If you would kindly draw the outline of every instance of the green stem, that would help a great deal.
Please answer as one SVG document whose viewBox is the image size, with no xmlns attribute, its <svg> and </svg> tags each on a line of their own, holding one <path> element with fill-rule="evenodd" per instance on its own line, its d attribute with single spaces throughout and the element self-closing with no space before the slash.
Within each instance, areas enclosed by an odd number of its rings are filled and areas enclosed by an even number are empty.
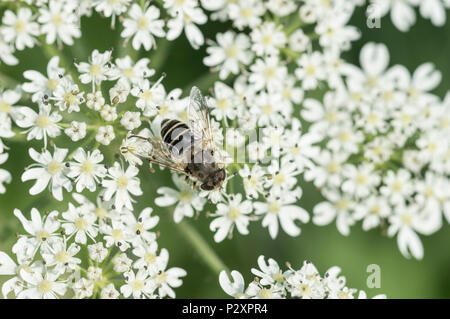
<svg viewBox="0 0 450 319">
<path fill-rule="evenodd" d="M 176 226 L 187 240 L 196 250 L 201 257 L 205 264 L 217 275 L 223 270 L 229 271 L 227 267 L 214 251 L 197 231 L 194 227 L 192 227 L 187 221 L 183 221 L 176 224 Z"/>
</svg>

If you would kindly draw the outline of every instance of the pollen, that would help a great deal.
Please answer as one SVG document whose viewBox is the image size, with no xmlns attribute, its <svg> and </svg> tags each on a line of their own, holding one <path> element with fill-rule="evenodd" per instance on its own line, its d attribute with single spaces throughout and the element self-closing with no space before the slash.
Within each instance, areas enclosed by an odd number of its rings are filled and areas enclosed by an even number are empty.
<svg viewBox="0 0 450 319">
<path fill-rule="evenodd" d="M 43 230 L 41 231 L 40 231 L 36 234 L 36 238 L 37 238 L 39 242 L 43 242 L 47 241 L 50 236 L 50 235 L 47 231 Z"/>
</svg>

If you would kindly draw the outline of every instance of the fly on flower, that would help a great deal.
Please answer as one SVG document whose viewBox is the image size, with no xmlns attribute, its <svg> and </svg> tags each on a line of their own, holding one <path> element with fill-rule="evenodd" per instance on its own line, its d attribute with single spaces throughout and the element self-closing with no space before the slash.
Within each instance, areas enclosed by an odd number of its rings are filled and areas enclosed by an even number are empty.
<svg viewBox="0 0 450 319">
<path fill-rule="evenodd" d="M 120 148 L 121 153 L 129 162 L 140 163 L 139 157 L 145 158 L 150 162 L 186 175 L 186 181 L 191 181 L 193 189 L 201 189 L 206 191 L 221 190 L 226 177 L 225 162 L 215 144 L 212 132 L 208 106 L 198 87 L 193 87 L 190 94 L 188 110 L 188 123 L 173 119 L 162 119 L 159 137 L 148 137 L 137 135 L 129 135 Z"/>
</svg>

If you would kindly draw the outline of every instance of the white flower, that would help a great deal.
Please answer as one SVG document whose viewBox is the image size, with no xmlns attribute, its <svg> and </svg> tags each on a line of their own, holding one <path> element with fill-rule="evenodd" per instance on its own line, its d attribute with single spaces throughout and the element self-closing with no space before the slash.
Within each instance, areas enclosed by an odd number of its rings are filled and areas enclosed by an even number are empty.
<svg viewBox="0 0 450 319">
<path fill-rule="evenodd" d="M 48 271 L 44 273 L 36 272 L 32 274 L 22 269 L 20 272 L 20 275 L 27 284 L 28 286 L 17 295 L 17 299 L 55 299 L 59 297 L 63 297 L 68 287 L 66 283 L 61 281 L 57 281 L 60 274 L 56 272 Z"/>
<path fill-rule="evenodd" d="M 103 160 L 103 156 L 99 150 L 95 150 L 91 153 L 90 151 L 86 152 L 83 148 L 78 148 L 78 149 L 73 156 L 73 159 L 77 162 L 70 162 L 70 169 L 66 176 L 75 179 L 76 185 L 76 191 L 81 192 L 85 188 L 89 189 L 91 192 L 95 191 L 96 185 L 99 181 L 99 179 L 104 177 L 106 173 L 106 168 L 101 163 Z"/>
<path fill-rule="evenodd" d="M 187 273 L 184 269 L 177 267 L 173 267 L 166 270 L 167 265 L 168 261 L 168 253 L 163 260 L 162 258 L 160 267 L 157 272 L 152 273 L 152 280 L 151 284 L 153 289 L 157 289 L 158 295 L 162 298 L 166 296 L 173 298 L 175 298 L 175 293 L 172 288 L 176 288 L 181 286 L 183 282 L 180 277 L 184 277 Z"/>
<path fill-rule="evenodd" d="M 30 108 L 24 107 L 20 109 L 21 117 L 16 119 L 16 124 L 20 127 L 25 128 L 29 128 L 23 133 L 27 133 L 27 140 L 31 140 L 33 139 L 40 140 L 44 139 L 44 147 L 48 146 L 47 145 L 47 136 L 53 138 L 60 135 L 61 128 L 56 124 L 62 120 L 62 116 L 56 111 L 52 112 L 52 108 L 51 104 L 39 103 L 39 114 Z"/>
<path fill-rule="evenodd" d="M 226 79 L 230 73 L 238 75 L 240 63 L 246 65 L 250 63 L 252 58 L 252 53 L 248 50 L 250 46 L 249 37 L 242 33 L 236 34 L 230 30 L 226 32 L 217 34 L 217 46 L 209 46 L 207 49 L 208 56 L 203 59 L 204 64 L 210 67 L 217 67 L 220 69 L 219 76 L 222 80 Z"/>
<path fill-rule="evenodd" d="M 298 236 L 301 230 L 295 223 L 296 219 L 306 224 L 309 220 L 309 214 L 302 208 L 293 204 L 301 197 L 301 189 L 299 188 L 293 191 L 287 191 L 278 195 L 280 196 L 270 195 L 265 202 L 255 202 L 254 205 L 256 215 L 264 215 L 262 222 L 262 227 L 268 227 L 269 232 L 271 237 L 274 239 L 278 236 L 279 223 L 286 233 L 291 236 Z"/>
<path fill-rule="evenodd" d="M 115 289 L 114 284 L 110 283 L 104 287 L 101 291 L 100 296 L 101 299 L 118 299 L 120 293 Z"/>
<path fill-rule="evenodd" d="M 147 271 L 141 268 L 136 275 L 133 270 L 128 271 L 125 275 L 126 284 L 120 287 L 120 291 L 126 299 L 132 295 L 134 299 L 135 298 L 139 298 L 143 295 L 149 298 L 153 291 L 153 287 L 151 285 L 149 275 Z"/>
<path fill-rule="evenodd" d="M 0 91 L 0 114 L 5 114 L 15 120 L 19 119 L 23 116 L 20 111 L 26 107 L 16 105 L 17 101 L 18 103 L 22 96 L 20 90 L 7 90 L 3 91 Z"/>
<path fill-rule="evenodd" d="M 124 57 L 116 59 L 115 62 L 116 65 L 121 74 L 119 80 L 123 79 L 127 80 L 130 84 L 134 84 L 138 83 L 142 79 L 154 75 L 155 71 L 154 69 L 150 69 L 148 66 L 151 60 L 147 58 L 143 58 L 134 63 L 132 59 L 128 55 Z"/>
<path fill-rule="evenodd" d="M 27 245 L 34 247 L 34 253 L 41 245 L 48 246 L 59 234 L 55 233 L 59 228 L 60 224 L 57 218 L 58 214 L 58 211 L 53 211 L 48 214 L 43 221 L 39 212 L 36 208 L 31 208 L 31 221 L 25 218 L 22 213 L 19 209 L 14 209 L 14 214 L 21 222 L 23 227 L 28 234 L 32 236 L 31 238 L 27 238 Z M 16 245 L 20 245 L 19 241 Z M 13 246 L 13 253 L 15 249 Z"/>
<path fill-rule="evenodd" d="M 380 181 L 380 177 L 373 171 L 374 169 L 373 165 L 367 164 L 363 164 L 358 167 L 350 164 L 347 164 L 343 170 L 343 174 L 347 179 L 342 185 L 342 190 L 347 193 L 356 195 L 359 198 L 368 196 L 374 188 L 378 185 Z"/>
<path fill-rule="evenodd" d="M 69 203 L 68 211 L 61 214 L 64 219 L 62 226 L 69 237 L 75 235 L 74 239 L 76 243 L 86 244 L 88 237 L 94 240 L 98 233 L 98 227 L 94 224 L 97 218 L 93 212 L 86 210 L 84 206 L 76 207 Z"/>
<path fill-rule="evenodd" d="M 108 17 L 112 16 L 111 26 L 113 30 L 114 29 L 115 23 L 115 17 L 122 14 L 123 13 L 128 9 L 129 4 L 132 0 L 118 0 L 114 1 L 108 0 L 98 0 L 94 3 L 96 11 L 100 12 L 104 14 L 104 16 Z"/>
<path fill-rule="evenodd" d="M 231 235 L 235 225 L 239 232 L 244 235 L 248 234 L 248 226 L 250 219 L 249 215 L 253 210 L 251 201 L 246 200 L 242 201 L 242 194 L 235 194 L 229 199 L 228 203 L 218 203 L 216 213 L 212 215 L 215 219 L 210 223 L 210 230 L 215 232 L 214 239 L 217 243 L 223 241 L 227 235 Z"/>
<path fill-rule="evenodd" d="M 131 268 L 132 261 L 130 258 L 129 259 L 125 253 L 121 253 L 121 254 L 114 258 L 113 261 L 114 267 L 114 271 L 121 273 L 129 271 Z"/>
<path fill-rule="evenodd" d="M 22 85 L 22 89 L 26 92 L 33 93 L 31 98 L 33 102 L 37 102 L 40 98 L 41 100 L 45 95 L 52 96 L 54 91 L 58 85 L 61 78 L 64 74 L 64 69 L 59 67 L 59 57 L 55 56 L 48 61 L 47 68 L 47 77 L 38 71 L 32 70 L 24 71 L 23 76 L 24 78 L 32 82 L 26 82 Z"/>
<path fill-rule="evenodd" d="M 355 207 L 355 203 L 349 196 L 343 195 L 341 196 L 338 192 L 334 191 L 327 191 L 325 195 L 328 201 L 320 203 L 315 206 L 313 211 L 314 215 L 312 220 L 314 224 L 319 225 L 327 225 L 336 219 L 336 225 L 338 230 L 342 235 L 346 236 L 350 234 L 350 226 L 354 224 L 355 221 L 352 215 Z"/>
<path fill-rule="evenodd" d="M 95 138 L 98 142 L 104 145 L 109 145 L 111 142 L 115 137 L 114 130 L 112 126 L 110 125 L 105 125 L 107 126 L 102 126 L 98 128 Z"/>
<path fill-rule="evenodd" d="M 219 277 L 219 282 L 222 289 L 229 295 L 237 299 L 246 298 L 244 291 L 245 289 L 245 284 L 244 279 L 241 273 L 235 270 L 231 271 L 231 276 L 234 282 L 230 281 L 230 280 L 225 271 L 224 270 L 220 272 Z"/>
<path fill-rule="evenodd" d="M 98 50 L 94 50 L 88 62 L 75 63 L 77 70 L 82 74 L 78 77 L 83 84 L 92 83 L 92 92 L 95 92 L 95 86 L 100 84 L 104 81 L 112 78 L 116 75 L 113 67 L 111 63 L 111 51 L 109 50 L 101 54 Z"/>
<path fill-rule="evenodd" d="M 255 63 L 250 66 L 251 73 L 249 77 L 249 82 L 254 85 L 255 90 L 259 90 L 265 88 L 270 92 L 274 91 L 281 90 L 283 83 L 287 76 L 287 68 L 282 64 L 277 56 L 271 56 L 264 59 L 258 59 Z"/>
<path fill-rule="evenodd" d="M 83 99 L 84 92 L 80 92 L 78 85 L 74 84 L 70 76 L 66 76 L 59 81 L 56 87 L 53 92 L 53 96 L 49 99 L 55 100 L 57 105 L 62 112 L 66 110 L 70 113 L 73 111 L 77 112 L 81 111 L 79 105 L 84 102 L 84 97 Z"/>
<path fill-rule="evenodd" d="M 167 34 L 167 39 L 171 41 L 179 37 L 184 28 L 186 35 L 189 42 L 194 49 L 198 49 L 204 42 L 203 34 L 197 26 L 197 24 L 205 24 L 207 21 L 207 17 L 198 5 L 198 1 L 194 0 L 166 0 L 164 6 L 172 17 L 167 23 L 169 30 Z"/>
<path fill-rule="evenodd" d="M 165 91 L 163 85 L 151 86 L 149 79 L 143 79 L 136 83 L 131 90 L 132 95 L 138 98 L 136 105 L 139 109 L 143 111 L 143 115 L 148 116 L 153 116 L 157 113 L 157 109 L 164 101 L 165 95 Z"/>
<path fill-rule="evenodd" d="M 107 179 L 103 181 L 103 185 L 106 189 L 104 196 L 105 200 L 110 200 L 114 196 L 114 202 L 115 208 L 119 210 L 123 207 L 133 210 L 132 202 L 133 201 L 129 193 L 133 195 L 138 196 L 142 195 L 142 191 L 140 187 L 140 180 L 136 177 L 139 171 L 136 167 L 130 166 L 125 170 L 121 167 L 119 163 L 115 162 L 113 166 L 108 169 L 108 176 L 112 179 Z"/>
<path fill-rule="evenodd" d="M 118 116 L 116 107 L 112 106 L 108 105 L 110 104 L 104 104 L 100 112 L 101 117 L 106 121 L 111 122 L 116 120 Z"/>
<path fill-rule="evenodd" d="M 73 285 L 72 289 L 74 290 L 76 297 L 80 299 L 84 298 L 88 298 L 92 296 L 93 294 L 94 286 L 94 282 L 85 278 L 81 278 L 80 280 L 76 281 Z"/>
<path fill-rule="evenodd" d="M 255 28 L 257 26 L 261 23 L 261 16 L 265 13 L 265 8 L 262 2 L 255 0 L 242 0 L 236 3 L 231 3 L 229 6 L 229 17 L 233 22 L 234 26 L 240 30 L 247 26 L 251 28 Z"/>
<path fill-rule="evenodd" d="M 130 131 L 138 128 L 141 126 L 141 122 L 140 117 L 141 113 L 139 112 L 132 112 L 128 111 L 124 113 L 120 122 L 126 129 Z"/>
<path fill-rule="evenodd" d="M 160 37 L 164 37 L 165 33 L 163 29 L 164 21 L 160 19 L 160 10 L 156 7 L 152 5 L 145 7 L 144 12 L 138 4 L 133 4 L 128 12 L 129 18 L 125 18 L 123 22 L 124 28 L 121 34 L 121 36 L 128 39 L 132 37 L 132 45 L 135 50 L 139 50 L 142 45 L 147 52 L 156 44 L 154 36 Z"/>
<path fill-rule="evenodd" d="M 86 105 L 87 107 L 96 111 L 100 111 L 105 104 L 105 100 L 101 91 L 95 91 L 97 92 L 87 94 L 87 100 Z"/>
<path fill-rule="evenodd" d="M 89 258 L 96 262 L 100 263 L 106 258 L 108 254 L 108 250 L 103 246 L 103 242 L 97 242 L 99 243 L 92 244 L 87 246 L 89 255 Z"/>
<path fill-rule="evenodd" d="M 380 188 L 381 193 L 389 199 L 391 203 L 396 204 L 403 202 L 405 198 L 412 194 L 413 190 L 413 186 L 411 180 L 411 176 L 409 172 L 404 169 L 399 169 L 396 173 L 392 171 L 388 171 L 386 176 L 383 180 L 384 186 Z"/>
<path fill-rule="evenodd" d="M 159 216 L 151 216 L 153 209 L 149 207 L 143 209 L 137 218 L 135 216 L 132 212 L 128 212 L 121 217 L 130 235 L 128 240 L 132 243 L 135 247 L 142 246 L 142 243 L 150 243 L 156 240 L 156 234 L 150 230 L 154 228 L 158 224 L 159 220 Z"/>
<path fill-rule="evenodd" d="M 67 242 L 64 240 L 59 240 L 43 248 L 42 256 L 45 260 L 46 266 L 50 267 L 55 266 L 55 270 L 59 272 L 64 273 L 68 269 L 72 271 L 76 269 L 81 262 L 81 259 L 74 257 L 80 250 L 80 246 L 74 243 L 67 247 Z"/>
<path fill-rule="evenodd" d="M 66 128 L 64 131 L 65 134 L 70 137 L 72 141 L 76 142 L 82 139 L 86 136 L 86 132 L 87 124 L 84 122 L 82 122 L 73 121 L 70 123 L 70 127 Z"/>
<path fill-rule="evenodd" d="M 22 50 L 26 47 L 33 47 L 36 42 L 35 36 L 39 35 L 39 25 L 33 21 L 32 11 L 28 8 L 22 8 L 18 8 L 17 15 L 10 10 L 6 10 L 3 15 L 2 22 L 2 27 L 1 32 L 4 38 L 3 40 L 6 42 L 13 42 L 18 50 Z"/>
<path fill-rule="evenodd" d="M 262 194 L 264 189 L 263 185 L 265 181 L 265 173 L 263 169 L 258 164 L 254 164 L 251 169 L 246 165 L 239 171 L 239 175 L 242 177 L 247 198 L 251 198 L 256 199 L 259 197 L 259 194 Z"/>
<path fill-rule="evenodd" d="M 5 64 L 10 65 L 16 65 L 20 62 L 19 61 L 13 54 L 15 50 L 14 49 L 13 45 L 4 42 L 4 40 L 0 39 L 0 60 L 4 62 Z"/>
<path fill-rule="evenodd" d="M 157 190 L 158 195 L 159 194 L 163 196 L 155 198 L 155 204 L 162 207 L 165 207 L 173 205 L 177 203 L 173 213 L 174 222 L 178 223 L 185 217 L 194 217 L 194 210 L 199 212 L 202 210 L 206 200 L 198 195 L 190 186 L 183 182 L 183 178 L 173 173 L 172 179 L 179 191 L 166 187 L 162 187 Z"/>
<path fill-rule="evenodd" d="M 266 54 L 270 55 L 270 54 L 274 55 L 278 54 L 278 49 L 284 47 L 286 42 L 286 36 L 283 31 L 281 26 L 277 26 L 272 22 L 265 22 L 258 28 L 254 29 L 251 33 L 251 38 L 253 43 L 252 50 L 259 56 Z"/>
<path fill-rule="evenodd" d="M 215 82 L 214 87 L 214 94 L 215 98 L 210 101 L 210 105 L 212 109 L 211 114 L 219 121 L 225 118 L 234 119 L 237 114 L 237 106 L 238 102 L 237 97 L 235 93 L 232 88 L 221 82 Z"/>
<path fill-rule="evenodd" d="M 31 195 L 35 195 L 41 193 L 48 185 L 52 192 L 54 198 L 60 201 L 63 199 L 63 195 L 62 191 L 64 187 L 68 191 L 72 191 L 72 185 L 69 179 L 64 175 L 65 169 L 64 160 L 67 154 L 68 150 L 55 147 L 53 156 L 48 150 L 45 150 L 40 154 L 30 147 L 29 152 L 30 157 L 38 163 L 30 165 L 21 177 L 22 181 L 26 181 L 35 179 L 36 181 L 32 188 L 29 191 Z"/>
<path fill-rule="evenodd" d="M 388 235 L 392 237 L 397 234 L 397 243 L 402 254 L 408 259 L 411 255 L 417 259 L 422 259 L 424 254 L 423 250 L 423 246 L 416 232 L 427 235 L 437 231 L 442 226 L 442 218 L 440 212 L 433 210 L 421 210 L 418 205 L 412 204 L 407 206 L 402 203 L 396 207 L 393 215 L 389 217 L 390 225 L 388 229 Z"/>
<path fill-rule="evenodd" d="M 319 85 L 319 81 L 324 80 L 326 76 L 326 74 L 323 62 L 323 56 L 317 51 L 310 54 L 302 54 L 301 58 L 297 62 L 299 67 L 295 71 L 295 75 L 302 81 L 302 85 L 303 89 L 308 90 L 316 89 Z"/>
<path fill-rule="evenodd" d="M 46 34 L 46 41 L 49 45 L 57 41 L 59 45 L 61 41 L 68 45 L 74 44 L 73 37 L 78 38 L 82 35 L 81 34 L 79 23 L 79 19 L 74 11 L 77 6 L 76 2 L 64 1 L 50 0 L 48 4 L 48 8 L 44 7 L 39 9 L 39 15 L 38 22 L 42 25 L 40 31 L 44 34 Z"/>
</svg>

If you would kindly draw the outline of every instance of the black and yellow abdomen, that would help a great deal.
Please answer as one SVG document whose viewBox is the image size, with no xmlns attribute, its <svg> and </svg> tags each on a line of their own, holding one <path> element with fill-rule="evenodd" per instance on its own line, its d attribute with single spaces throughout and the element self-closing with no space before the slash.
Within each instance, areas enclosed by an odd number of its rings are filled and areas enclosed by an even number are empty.
<svg viewBox="0 0 450 319">
<path fill-rule="evenodd" d="M 176 149 L 177 153 L 181 154 L 192 146 L 194 142 L 194 135 L 190 128 L 184 123 L 178 120 L 170 119 L 164 119 L 161 123 L 161 131 L 160 129 L 161 136 L 164 142 L 169 145 L 172 149 Z"/>
</svg>

